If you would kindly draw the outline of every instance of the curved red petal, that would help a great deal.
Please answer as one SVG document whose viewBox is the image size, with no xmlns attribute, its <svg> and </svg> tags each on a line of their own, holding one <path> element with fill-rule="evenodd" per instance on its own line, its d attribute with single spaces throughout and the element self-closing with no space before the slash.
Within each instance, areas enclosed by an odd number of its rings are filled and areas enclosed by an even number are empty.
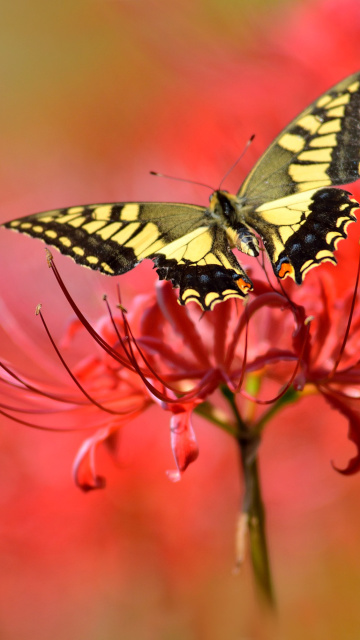
<svg viewBox="0 0 360 640">
<path fill-rule="evenodd" d="M 340 470 L 332 461 L 332 465 L 335 470 L 344 475 L 351 475 L 359 471 L 360 471 L 360 412 L 351 406 L 351 399 L 345 401 L 334 395 L 335 394 L 324 394 L 326 399 L 331 406 L 337 410 L 348 419 L 349 425 L 348 437 L 355 445 L 357 449 L 356 455 L 350 459 L 346 468 Z"/>
<path fill-rule="evenodd" d="M 111 430 L 107 428 L 96 433 L 92 436 L 84 441 L 79 450 L 75 458 L 73 466 L 73 477 L 76 484 L 79 488 L 86 492 L 92 490 L 105 488 L 106 482 L 105 478 L 97 474 L 95 468 L 95 460 L 96 450 L 100 443 L 104 443 L 111 434 Z"/>
<path fill-rule="evenodd" d="M 199 451 L 195 434 L 191 422 L 192 406 L 191 410 L 177 412 L 172 414 L 170 425 L 171 441 L 171 445 L 177 467 L 179 472 L 184 472 L 190 463 L 196 460 L 199 454 Z"/>
</svg>

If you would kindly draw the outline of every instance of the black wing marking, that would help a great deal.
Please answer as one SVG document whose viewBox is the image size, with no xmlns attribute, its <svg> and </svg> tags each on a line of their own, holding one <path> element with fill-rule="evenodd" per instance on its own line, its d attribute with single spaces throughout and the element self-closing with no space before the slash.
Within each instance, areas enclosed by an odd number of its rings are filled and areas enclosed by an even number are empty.
<svg viewBox="0 0 360 640">
<path fill-rule="evenodd" d="M 228 241 L 225 231 L 216 226 L 202 227 L 170 244 L 151 256 L 155 264 L 160 279 L 170 280 L 174 287 L 180 287 L 179 302 L 183 305 L 192 300 L 196 302 L 205 310 L 211 309 L 218 303 L 231 297 L 244 298 L 252 288 L 252 283 L 239 264 L 228 246 Z"/>
<path fill-rule="evenodd" d="M 114 203 L 71 207 L 32 215 L 5 223 L 3 226 L 40 239 L 56 248 L 63 254 L 68 255 L 81 265 L 100 271 L 108 275 L 119 275 L 132 269 L 142 260 L 170 242 L 195 229 L 203 222 L 205 209 L 194 205 L 165 203 Z"/>
<path fill-rule="evenodd" d="M 145 258 L 153 259 L 160 278 L 170 280 L 175 287 L 180 287 L 180 303 L 195 301 L 204 309 L 211 309 L 216 303 L 231 297 L 243 298 L 252 287 L 251 282 L 229 249 L 226 233 L 215 226 L 208 227 L 205 208 L 196 206 L 172 203 L 115 203 L 73 207 L 32 215 L 8 222 L 3 226 L 40 239 L 56 248 L 62 253 L 71 257 L 78 263 L 109 275 L 118 275 L 129 271 Z"/>
<path fill-rule="evenodd" d="M 324 94 L 305 110 L 287 127 L 279 135 L 265 152 L 248 176 L 237 194 L 244 199 L 244 203 L 251 205 L 255 208 L 260 204 L 299 192 L 332 185 L 343 185 L 359 179 L 360 145 L 360 74 L 357 73 L 344 80 Z"/>
<path fill-rule="evenodd" d="M 289 196 L 261 206 L 251 214 L 251 225 L 260 235 L 272 263 L 275 274 L 281 278 L 290 276 L 300 285 L 308 271 L 323 262 L 329 261 L 336 264 L 336 260 L 333 254 L 339 241 L 347 237 L 346 231 L 349 224 L 357 219 L 352 213 L 360 205 L 353 199 L 349 198 L 349 192 L 340 189 L 330 188 L 323 188 Z"/>
</svg>

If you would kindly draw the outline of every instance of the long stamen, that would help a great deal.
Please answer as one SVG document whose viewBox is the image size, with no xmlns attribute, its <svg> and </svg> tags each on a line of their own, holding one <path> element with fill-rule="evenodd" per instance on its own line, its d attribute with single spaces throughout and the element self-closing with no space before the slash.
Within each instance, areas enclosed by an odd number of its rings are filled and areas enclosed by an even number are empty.
<svg viewBox="0 0 360 640">
<path fill-rule="evenodd" d="M 270 287 L 273 291 L 277 291 L 276 290 L 273 284 L 270 279 L 266 265 L 265 260 L 266 251 L 263 244 L 262 239 L 261 241 L 261 249 L 260 254 L 256 259 L 260 266 Z"/>
<path fill-rule="evenodd" d="M 40 317 L 43 325 L 51 343 L 57 355 L 65 369 L 75 384 L 81 392 L 88 400 L 92 404 L 101 410 L 114 415 L 125 415 L 127 412 L 116 411 L 104 406 L 93 398 L 84 388 L 76 377 L 72 372 L 68 366 L 65 360 L 61 354 L 48 328 L 40 308 L 38 308 L 37 313 Z"/>
<path fill-rule="evenodd" d="M 190 391 L 183 394 L 179 393 L 178 388 L 170 385 L 168 380 L 162 379 L 150 364 L 148 360 L 145 356 L 133 334 L 132 330 L 126 316 L 124 308 L 121 301 L 120 287 L 118 285 L 117 289 L 119 302 L 119 308 L 122 314 L 123 321 L 130 352 L 129 354 L 126 347 L 119 333 L 113 319 L 112 319 L 117 336 L 118 336 L 124 349 L 126 350 L 127 355 L 136 368 L 137 362 L 131 345 L 134 344 L 140 356 L 149 370 L 160 383 L 165 388 L 178 394 L 176 399 L 170 398 L 166 398 L 166 402 L 178 402 L 180 398 L 182 402 L 187 400 L 190 401 L 193 397 L 197 395 L 202 386 L 204 379 Z M 112 318 L 112 311 L 105 296 L 105 301 L 107 305 L 110 316 Z M 141 376 L 148 389 L 151 390 L 148 385 L 150 384 L 148 380 Z M 182 374 L 179 379 L 183 380 L 184 376 Z"/>
<path fill-rule="evenodd" d="M 245 391 L 241 390 L 240 392 L 245 398 L 254 402 L 261 405 L 265 405 L 272 404 L 278 401 L 288 390 L 291 386 L 298 372 L 309 336 L 310 332 L 310 321 L 306 325 L 306 329 L 305 334 L 299 356 L 296 365 L 292 374 L 290 378 L 279 394 L 271 399 L 267 400 L 261 400 L 252 396 Z"/>
<path fill-rule="evenodd" d="M 61 289 L 70 305 L 83 326 L 98 345 L 116 361 L 127 369 L 134 370 L 130 364 L 126 359 L 121 357 L 93 328 L 82 313 L 70 295 L 62 280 L 53 260 L 51 253 L 47 249 L 48 255 L 48 261 L 49 265 L 52 270 Z"/>
<path fill-rule="evenodd" d="M 296 314 L 296 310 L 298 307 L 293 301 L 291 298 L 288 294 L 280 278 L 277 278 L 278 285 L 281 290 L 281 294 L 285 297 L 288 303 L 294 314 L 295 316 Z"/>
<path fill-rule="evenodd" d="M 96 429 L 107 428 L 109 425 L 108 421 L 106 422 L 99 422 L 92 424 L 82 424 L 81 426 L 67 427 L 51 427 L 30 422 L 17 417 L 12 415 L 5 411 L 0 408 L 0 414 L 14 422 L 38 430 L 50 432 L 57 432 L 61 433 L 90 431 Z M 127 414 L 127 418 L 130 420 L 138 415 L 139 415 L 139 410 L 137 409 Z M 59 413 L 57 412 L 52 412 L 52 411 L 48 413 Z"/>
<path fill-rule="evenodd" d="M 125 313 L 121 310 L 123 315 L 124 329 L 128 340 L 127 344 L 130 352 L 128 356 L 142 380 L 147 388 L 154 396 L 160 400 L 171 404 L 191 402 L 198 396 L 200 392 L 203 394 L 208 393 L 213 386 L 213 371 L 208 372 L 194 388 L 185 393 L 181 393 L 178 389 L 173 387 L 166 381 L 159 376 L 149 364 L 138 344 L 133 334 Z M 169 397 L 168 395 L 162 393 L 152 385 L 137 363 L 133 349 L 132 344 L 134 344 L 140 355 L 145 361 L 151 372 L 164 388 L 177 394 L 176 398 Z"/>
<path fill-rule="evenodd" d="M 333 367 L 331 371 L 327 377 L 328 380 L 332 378 L 336 372 L 341 360 L 344 353 L 350 330 L 354 311 L 355 307 L 357 292 L 359 283 L 360 273 L 360 252 L 359 257 L 357 271 L 356 280 L 353 294 L 352 299 L 351 306 L 348 318 L 346 329 L 341 347 L 338 355 Z"/>
<path fill-rule="evenodd" d="M 247 304 L 248 319 L 259 309 L 263 307 L 269 307 L 282 308 L 287 306 L 287 301 L 280 293 L 274 292 L 270 292 L 262 294 Z M 246 325 L 247 319 L 244 314 L 242 314 L 233 332 L 233 336 L 231 342 L 228 347 L 225 359 L 225 369 L 229 368 L 234 357 L 238 341 L 244 328 Z"/>
<path fill-rule="evenodd" d="M 2 382 L 17 389 L 21 389 L 30 391 L 35 394 L 48 398 L 55 401 L 70 404 L 76 404 L 81 405 L 86 404 L 76 399 L 63 397 L 53 394 L 46 392 L 23 380 L 20 376 L 16 374 L 8 367 L 4 363 L 0 362 L 0 367 L 6 371 L 8 375 L 17 381 L 20 385 L 17 385 L 1 377 L 0 378 L 1 382 Z"/>
<path fill-rule="evenodd" d="M 113 314 L 106 295 L 104 294 L 103 299 L 107 307 L 108 314 L 117 338 L 127 357 L 130 363 L 134 366 L 134 364 L 131 359 L 130 355 L 124 340 L 121 335 L 116 324 Z M 125 310 L 119 302 L 119 307 L 124 318 Z"/>
<path fill-rule="evenodd" d="M 33 428 L 37 430 L 55 432 L 69 432 L 89 430 L 95 428 L 92 426 L 70 427 L 49 427 L 37 424 L 32 423 L 21 419 L 10 414 L 0 408 L 0 414 L 9 419 L 19 424 Z"/>
<path fill-rule="evenodd" d="M 165 394 L 160 392 L 150 382 L 147 377 L 142 371 L 138 364 L 133 350 L 132 342 L 136 347 L 142 357 L 142 353 L 131 331 L 131 329 L 124 312 L 122 311 L 125 332 L 128 339 L 127 345 L 130 353 L 128 357 L 133 364 L 136 371 L 149 391 L 157 398 L 163 402 L 171 403 L 175 403 L 179 401 L 179 398 L 172 398 Z M 148 375 L 152 373 L 164 388 L 168 387 L 165 383 L 151 368 Z"/>
<path fill-rule="evenodd" d="M 155 370 L 148 360 L 143 352 L 134 336 L 126 317 L 124 315 L 124 322 L 126 325 L 126 329 L 128 333 L 129 337 L 129 348 L 130 346 L 130 340 L 132 344 L 133 343 L 137 350 L 144 363 L 153 376 L 165 387 L 170 390 L 176 393 L 180 393 L 179 392 L 178 388 L 172 386 L 160 376 Z M 132 355 L 134 355 L 132 351 Z"/>
<path fill-rule="evenodd" d="M 131 343 L 132 334 L 126 316 L 122 307 L 121 310 L 123 317 L 125 331 L 128 332 L 128 349 L 124 341 L 121 343 L 127 356 L 127 359 L 122 358 L 92 327 L 75 303 L 65 286 L 57 269 L 51 253 L 47 250 L 48 263 L 54 274 L 58 282 L 60 287 L 73 310 L 85 328 L 94 339 L 108 354 L 125 367 L 135 372 L 139 375 L 150 392 L 160 400 L 170 403 L 175 403 L 179 401 L 179 398 L 174 399 L 160 393 L 146 378 L 146 372 L 142 371 L 136 360 Z M 198 385 L 193 390 L 181 396 L 181 401 L 191 401 L 198 391 Z M 159 378 L 159 381 L 167 387 L 166 383 Z"/>
<path fill-rule="evenodd" d="M 126 333 L 125 340 L 124 340 L 119 331 L 117 326 L 109 303 L 106 296 L 104 296 L 103 299 L 106 305 L 113 328 L 121 346 L 126 354 L 129 361 L 135 369 L 138 365 L 133 353 L 129 345 L 129 341 L 132 337 L 134 343 L 148 368 L 156 377 L 156 373 L 145 360 L 145 358 L 137 345 L 135 338 L 131 332 L 130 327 L 125 315 L 126 312 L 120 301 L 119 304 L 119 308 L 121 312 L 123 320 L 125 333 Z M 144 376 L 149 375 L 149 372 L 143 372 Z M 158 380 L 162 383 L 164 382 L 158 377 Z"/>
<path fill-rule="evenodd" d="M 53 409 L 36 409 L 22 408 L 6 404 L 7 403 L 0 402 L 0 407 L 4 410 L 11 411 L 15 413 L 19 413 L 35 415 L 49 415 L 53 414 L 66 413 L 70 409 L 59 409 L 58 407 Z"/>
<path fill-rule="evenodd" d="M 238 393 L 240 391 L 245 376 L 246 370 L 247 361 L 248 345 L 249 319 L 247 309 L 245 305 L 244 313 L 246 322 L 245 331 L 245 338 L 244 347 L 243 360 L 241 369 L 240 378 L 235 390 L 234 389 L 234 393 Z"/>
</svg>

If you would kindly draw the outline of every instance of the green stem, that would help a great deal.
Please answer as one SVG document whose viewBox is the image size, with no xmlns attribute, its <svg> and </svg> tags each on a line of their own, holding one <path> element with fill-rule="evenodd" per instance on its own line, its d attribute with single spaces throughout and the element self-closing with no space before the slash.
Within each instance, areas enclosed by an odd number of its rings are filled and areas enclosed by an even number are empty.
<svg viewBox="0 0 360 640">
<path fill-rule="evenodd" d="M 197 414 L 205 418 L 212 423 L 219 427 L 226 432 L 235 437 L 237 437 L 238 430 L 236 424 L 229 424 L 229 421 L 226 415 L 221 414 L 210 402 L 206 401 L 196 407 L 194 411 Z"/>
<path fill-rule="evenodd" d="M 255 581 L 259 594 L 263 601 L 272 607 L 275 603 L 271 574 L 265 524 L 265 511 L 262 496 L 257 456 L 257 451 L 260 441 L 259 439 L 244 440 L 240 437 L 238 441 L 244 476 L 244 495 L 242 505 L 242 513 L 246 514 L 250 543 L 251 559 L 255 577 Z"/>
<path fill-rule="evenodd" d="M 286 391 L 284 395 L 279 398 L 261 417 L 252 428 L 254 432 L 258 435 L 260 435 L 264 427 L 269 420 L 285 406 L 292 403 L 296 401 L 301 397 L 301 393 L 295 390 L 292 387 Z"/>
<path fill-rule="evenodd" d="M 258 466 L 257 453 L 260 442 L 260 435 L 247 425 L 243 420 L 239 412 L 234 395 L 227 387 L 223 387 L 222 392 L 232 408 L 238 427 L 237 441 L 240 449 L 240 456 L 244 479 L 244 492 L 241 509 L 241 539 L 247 528 L 249 533 L 251 557 L 256 585 L 261 598 L 269 607 L 274 607 L 275 601 L 271 575 L 265 524 L 265 514 Z M 242 538 L 239 546 L 244 547 Z"/>
</svg>

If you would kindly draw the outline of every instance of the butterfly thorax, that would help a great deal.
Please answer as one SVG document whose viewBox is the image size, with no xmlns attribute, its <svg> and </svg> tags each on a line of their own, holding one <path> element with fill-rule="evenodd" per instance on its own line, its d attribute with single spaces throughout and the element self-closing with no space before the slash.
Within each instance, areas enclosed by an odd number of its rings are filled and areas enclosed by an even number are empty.
<svg viewBox="0 0 360 640">
<path fill-rule="evenodd" d="M 226 232 L 231 249 L 235 247 L 244 253 L 251 256 L 255 256 L 259 255 L 259 248 L 257 239 L 248 225 L 246 225 L 243 219 L 241 199 L 237 196 L 226 191 L 217 190 L 210 196 L 210 205 L 208 209 L 209 216 L 212 223 L 221 226 Z"/>
</svg>

